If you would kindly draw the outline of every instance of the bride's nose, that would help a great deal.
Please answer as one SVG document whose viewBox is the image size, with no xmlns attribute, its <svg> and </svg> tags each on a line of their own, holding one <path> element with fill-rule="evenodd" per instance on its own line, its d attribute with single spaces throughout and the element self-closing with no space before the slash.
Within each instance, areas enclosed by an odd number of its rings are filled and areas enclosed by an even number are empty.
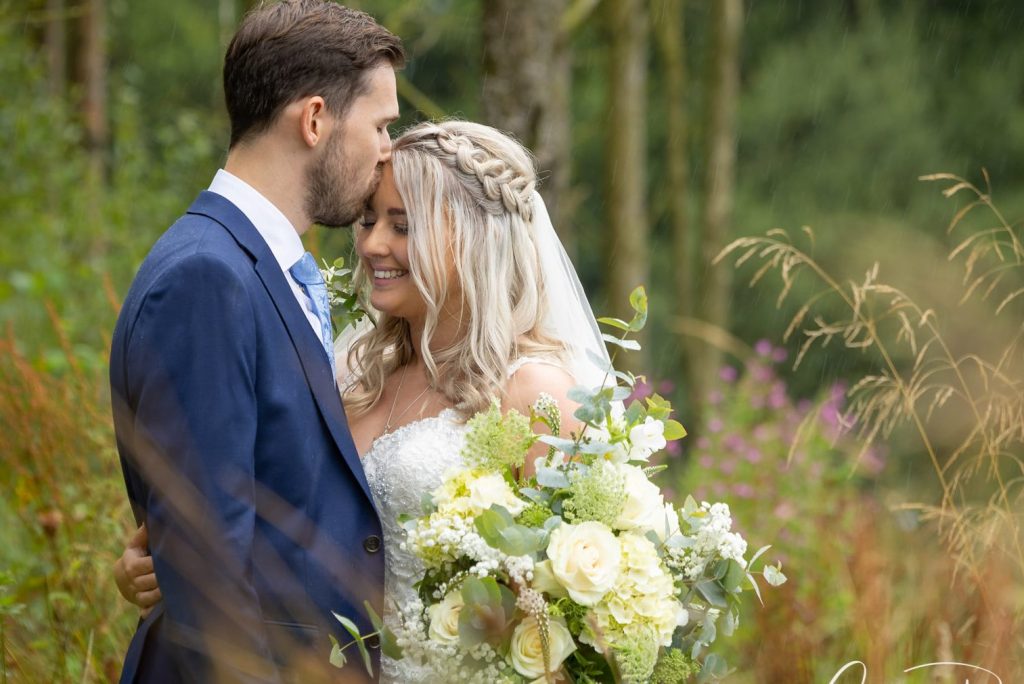
<svg viewBox="0 0 1024 684">
<path fill-rule="evenodd" d="M 386 233 L 379 221 L 371 227 L 362 229 L 361 238 L 359 242 L 359 247 L 363 256 L 372 258 L 375 257 L 387 256 L 390 252 Z"/>
</svg>

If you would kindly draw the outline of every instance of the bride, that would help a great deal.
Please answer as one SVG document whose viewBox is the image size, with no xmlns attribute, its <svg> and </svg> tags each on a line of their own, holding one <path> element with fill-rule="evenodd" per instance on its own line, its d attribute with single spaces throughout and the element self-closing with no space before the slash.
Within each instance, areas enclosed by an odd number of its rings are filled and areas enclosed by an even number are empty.
<svg viewBox="0 0 1024 684">
<path fill-rule="evenodd" d="M 412 555 L 401 550 L 402 533 L 397 517 L 419 512 L 423 496 L 438 486 L 446 469 L 459 465 L 466 420 L 498 397 L 503 409 L 526 413 L 542 391 L 553 397 L 567 418 L 576 407 L 566 396 L 574 384 L 598 385 L 604 373 L 589 359 L 595 354 L 607 358 L 589 306 L 535 188 L 536 176 L 531 157 L 521 145 L 493 128 L 467 121 L 417 124 L 395 140 L 391 160 L 355 231 L 356 284 L 377 315 L 377 324 L 347 331 L 336 342 L 340 383 L 350 428 L 384 526 L 387 607 L 408 603 L 422 569 Z M 141 530 L 114 568 L 122 595 L 145 610 L 161 599 Z M 428 681 L 431 675 L 413 663 L 382 658 L 382 682 Z M 389 609 L 384 619 L 393 625 L 398 616 Z"/>
</svg>

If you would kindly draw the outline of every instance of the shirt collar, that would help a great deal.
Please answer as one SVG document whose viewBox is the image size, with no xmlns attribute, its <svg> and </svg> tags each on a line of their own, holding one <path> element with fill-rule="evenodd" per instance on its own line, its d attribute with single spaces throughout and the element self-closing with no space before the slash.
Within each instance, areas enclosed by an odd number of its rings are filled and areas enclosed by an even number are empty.
<svg viewBox="0 0 1024 684">
<path fill-rule="evenodd" d="M 251 222 L 267 244 L 282 270 L 286 272 L 299 260 L 305 251 L 300 238 L 293 225 L 277 207 L 249 184 L 224 169 L 219 169 L 207 190 L 222 196 L 236 206 Z"/>
</svg>

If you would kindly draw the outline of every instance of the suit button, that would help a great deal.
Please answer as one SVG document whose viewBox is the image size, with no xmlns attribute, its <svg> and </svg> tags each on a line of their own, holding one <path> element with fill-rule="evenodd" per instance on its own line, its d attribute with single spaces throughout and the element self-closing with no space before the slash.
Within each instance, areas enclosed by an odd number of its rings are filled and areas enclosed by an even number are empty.
<svg viewBox="0 0 1024 684">
<path fill-rule="evenodd" d="M 363 548 L 368 553 L 377 553 L 381 547 L 381 538 L 375 535 L 369 535 L 363 542 Z"/>
<path fill-rule="evenodd" d="M 376 635 L 368 637 L 365 641 L 366 645 L 371 649 L 375 650 L 380 649 L 380 645 L 381 646 L 379 637 Z"/>
</svg>

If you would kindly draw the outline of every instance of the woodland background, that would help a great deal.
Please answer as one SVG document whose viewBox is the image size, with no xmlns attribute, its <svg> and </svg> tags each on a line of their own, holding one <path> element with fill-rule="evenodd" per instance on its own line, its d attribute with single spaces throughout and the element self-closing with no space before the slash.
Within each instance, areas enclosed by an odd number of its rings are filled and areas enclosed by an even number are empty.
<svg viewBox="0 0 1024 684">
<path fill-rule="evenodd" d="M 486 122 L 514 133 L 536 153 L 548 205 L 599 313 L 615 313 L 636 284 L 647 284 L 653 312 L 643 351 L 627 361 L 654 390 L 671 397 L 691 435 L 665 453 L 665 483 L 678 493 L 727 500 L 752 544 L 773 544 L 791 581 L 752 607 L 725 651 L 738 682 L 824 682 L 852 659 L 866 663 L 871 681 L 986 681 L 979 672 L 937 667 L 904 675 L 905 668 L 938 661 L 967 662 L 992 670 L 1006 682 L 1024 680 L 1024 537 L 1021 525 L 1024 442 L 1024 251 L 1018 218 L 1024 215 L 1024 6 L 1013 0 L 364 0 L 354 3 L 404 38 L 411 60 L 400 76 L 401 126 L 426 118 L 456 116 Z M 136 617 L 115 594 L 110 568 L 131 528 L 112 437 L 106 374 L 108 341 L 121 299 L 149 246 L 209 181 L 225 154 L 227 130 L 220 88 L 222 50 L 249 3 L 233 0 L 0 0 L 0 286 L 0 681 L 114 681 Z M 312 231 L 306 245 L 322 257 L 351 254 L 347 233 Z M 728 258 L 715 258 L 737 238 Z M 957 178 L 918 179 L 939 172 Z"/>
</svg>

